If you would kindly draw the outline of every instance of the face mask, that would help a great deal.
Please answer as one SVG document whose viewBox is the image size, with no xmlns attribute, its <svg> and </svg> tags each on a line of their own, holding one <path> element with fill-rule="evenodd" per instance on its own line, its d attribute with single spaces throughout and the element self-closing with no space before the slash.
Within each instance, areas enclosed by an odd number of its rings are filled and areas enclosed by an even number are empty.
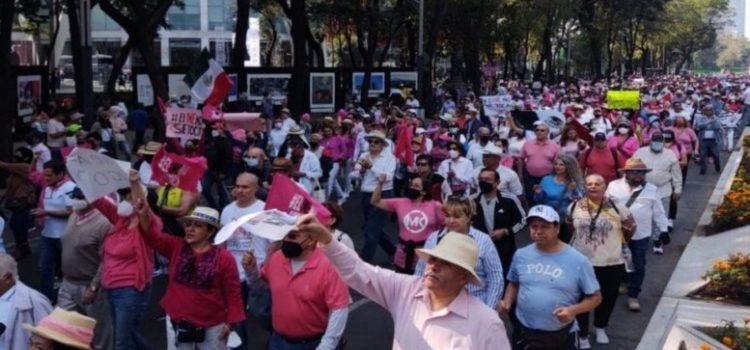
<svg viewBox="0 0 750 350">
<path fill-rule="evenodd" d="M 274 123 L 274 128 L 279 129 L 282 127 L 282 123 L 278 122 L 276 123 Z"/>
<path fill-rule="evenodd" d="M 212 130 L 211 133 L 212 137 L 218 137 L 220 134 L 221 133 L 217 130 Z"/>
<path fill-rule="evenodd" d="M 626 176 L 626 182 L 632 187 L 637 187 L 641 185 L 646 181 L 644 180 L 631 178 L 630 176 Z"/>
<path fill-rule="evenodd" d="M 302 245 L 299 243 L 283 240 L 281 246 L 281 250 L 283 254 L 287 258 L 295 258 L 301 255 L 303 250 Z"/>
<path fill-rule="evenodd" d="M 651 125 L 652 128 L 658 128 L 660 124 L 659 122 L 652 122 Z"/>
<path fill-rule="evenodd" d="M 79 199 L 71 199 L 71 208 L 75 211 L 79 211 L 83 210 L 88 207 L 89 203 L 85 200 Z"/>
<path fill-rule="evenodd" d="M 405 195 L 408 199 L 413 200 L 414 200 L 420 197 L 421 195 L 421 191 L 411 188 L 407 188 L 405 191 Z"/>
<path fill-rule="evenodd" d="M 310 143 L 310 147 L 315 149 L 317 148 L 319 144 L 317 143 Z"/>
<path fill-rule="evenodd" d="M 450 158 L 455 159 L 459 157 L 460 155 L 459 151 L 455 150 L 451 150 L 447 153 L 449 153 Z"/>
<path fill-rule="evenodd" d="M 131 203 L 127 201 L 123 201 L 118 204 L 117 210 L 117 214 L 121 217 L 125 218 L 129 217 L 133 214 L 134 210 L 134 209 Z"/>
<path fill-rule="evenodd" d="M 664 142 L 656 142 L 652 141 L 650 144 L 650 147 L 652 151 L 657 152 L 657 153 L 662 151 L 664 146 Z"/>
<path fill-rule="evenodd" d="M 480 142 L 485 143 L 489 141 L 489 136 L 480 136 L 479 138 Z"/>
<path fill-rule="evenodd" d="M 245 157 L 243 159 L 247 165 L 247 166 L 251 167 L 255 167 L 258 166 L 259 162 L 259 159 L 255 158 L 251 158 Z"/>
<path fill-rule="evenodd" d="M 449 132 L 452 133 L 456 133 L 460 130 L 456 127 L 451 127 L 450 129 L 449 127 Z"/>
<path fill-rule="evenodd" d="M 481 193 L 486 194 L 493 192 L 495 190 L 495 186 L 492 183 L 484 181 L 480 181 L 479 184 L 479 186 Z"/>
<path fill-rule="evenodd" d="M 629 129 L 625 127 L 622 127 L 618 128 L 618 133 L 623 135 L 628 133 L 629 131 Z"/>
</svg>

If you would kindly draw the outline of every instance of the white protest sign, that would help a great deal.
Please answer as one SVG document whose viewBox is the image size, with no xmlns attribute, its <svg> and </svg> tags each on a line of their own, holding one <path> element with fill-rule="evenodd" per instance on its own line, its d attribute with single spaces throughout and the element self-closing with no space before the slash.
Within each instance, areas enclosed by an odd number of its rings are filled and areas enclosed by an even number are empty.
<svg viewBox="0 0 750 350">
<path fill-rule="evenodd" d="M 141 103 L 145 106 L 152 106 L 154 103 L 154 94 L 150 79 L 147 74 L 140 74 L 136 76 L 137 94 L 137 102 Z"/>
<path fill-rule="evenodd" d="M 505 95 L 481 96 L 481 98 L 483 103 L 485 116 L 486 115 L 491 117 L 494 116 L 504 115 L 509 112 L 512 108 L 513 101 L 512 100 L 512 95 Z"/>
<path fill-rule="evenodd" d="M 172 138 L 179 138 L 183 140 L 188 140 L 195 139 L 199 140 L 202 138 L 205 125 L 202 119 L 201 111 L 196 109 L 172 108 L 167 108 L 165 115 L 165 119 L 167 128 L 166 132 L 166 136 Z"/>
<path fill-rule="evenodd" d="M 128 174 L 117 161 L 101 153 L 92 150 L 80 148 L 76 148 L 68 157 L 66 163 L 68 172 L 81 190 L 88 201 L 92 202 L 122 188 L 126 188 L 130 186 L 128 178 Z"/>
<path fill-rule="evenodd" d="M 296 228 L 296 216 L 291 215 L 280 211 L 276 209 L 272 209 L 246 215 L 236 219 L 221 228 L 215 237 L 214 244 L 217 245 L 224 243 L 241 227 L 256 236 L 267 239 L 273 242 L 281 240 L 285 235 Z"/>
</svg>

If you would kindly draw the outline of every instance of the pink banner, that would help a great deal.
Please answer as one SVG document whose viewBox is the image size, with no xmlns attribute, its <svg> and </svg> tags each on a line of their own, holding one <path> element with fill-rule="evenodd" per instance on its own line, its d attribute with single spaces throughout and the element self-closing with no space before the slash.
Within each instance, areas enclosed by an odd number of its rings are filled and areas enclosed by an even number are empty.
<svg viewBox="0 0 750 350">
<path fill-rule="evenodd" d="M 167 108 L 165 113 L 166 131 L 166 136 L 172 138 L 176 138 L 184 140 L 188 140 L 195 139 L 199 140 L 202 138 L 205 125 L 202 119 L 200 110 L 194 109 L 172 108 Z"/>
<path fill-rule="evenodd" d="M 162 185 L 168 184 L 186 191 L 197 192 L 197 186 L 207 168 L 207 162 L 204 157 L 188 158 L 167 152 L 163 147 L 154 156 L 152 162 L 152 179 Z"/>
<path fill-rule="evenodd" d="M 308 213 L 313 209 L 319 221 L 325 225 L 329 222 L 331 215 L 327 208 L 313 198 L 305 189 L 301 187 L 287 176 L 280 174 L 276 174 L 273 178 L 264 209 L 266 210 L 275 209 L 294 215 L 298 215 Z"/>
</svg>

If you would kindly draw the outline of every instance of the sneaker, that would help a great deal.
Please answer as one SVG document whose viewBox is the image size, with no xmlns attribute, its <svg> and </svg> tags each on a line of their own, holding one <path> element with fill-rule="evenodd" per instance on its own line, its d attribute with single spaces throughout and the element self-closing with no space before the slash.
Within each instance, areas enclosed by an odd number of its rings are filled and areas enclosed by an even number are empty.
<svg viewBox="0 0 750 350">
<path fill-rule="evenodd" d="M 659 245 L 660 246 L 654 245 L 653 248 L 653 253 L 659 255 L 663 255 L 664 251 L 663 250 L 663 246 Z"/>
<path fill-rule="evenodd" d="M 595 328 L 596 342 L 598 344 L 609 344 L 609 339 L 604 328 Z"/>
<path fill-rule="evenodd" d="M 639 312 L 641 308 L 640 304 L 637 298 L 628 298 L 628 307 L 629 311 L 634 312 Z"/>
<path fill-rule="evenodd" d="M 583 338 L 579 337 L 579 349 L 583 350 L 590 349 L 591 349 L 591 345 L 589 340 L 588 337 Z"/>
</svg>

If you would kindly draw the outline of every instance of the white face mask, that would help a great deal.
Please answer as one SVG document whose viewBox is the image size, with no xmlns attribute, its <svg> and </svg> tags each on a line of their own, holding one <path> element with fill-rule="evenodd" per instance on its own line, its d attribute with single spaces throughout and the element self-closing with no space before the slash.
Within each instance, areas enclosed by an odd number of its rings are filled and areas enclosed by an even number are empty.
<svg viewBox="0 0 750 350">
<path fill-rule="evenodd" d="M 623 135 L 628 133 L 629 129 L 624 127 L 620 127 L 622 128 L 618 128 L 618 132 L 619 134 L 623 134 Z"/>
<path fill-rule="evenodd" d="M 212 137 L 218 137 L 220 134 L 221 133 L 217 130 L 212 130 L 211 133 Z"/>
<path fill-rule="evenodd" d="M 278 122 L 273 124 L 276 129 L 280 129 L 282 127 L 282 123 Z"/>
<path fill-rule="evenodd" d="M 123 201 L 118 204 L 117 211 L 117 213 L 119 216 L 124 218 L 129 217 L 133 214 L 134 210 L 134 208 L 130 202 L 126 201 Z"/>
<path fill-rule="evenodd" d="M 75 211 L 81 211 L 88 207 L 89 203 L 85 200 L 79 199 L 71 199 L 71 208 Z"/>
<path fill-rule="evenodd" d="M 258 165 L 259 163 L 259 159 L 255 158 L 252 158 L 247 157 L 243 158 L 248 167 L 254 167 Z"/>
<path fill-rule="evenodd" d="M 455 159 L 459 157 L 460 155 L 459 151 L 455 150 L 451 150 L 448 152 L 451 159 Z"/>
</svg>

